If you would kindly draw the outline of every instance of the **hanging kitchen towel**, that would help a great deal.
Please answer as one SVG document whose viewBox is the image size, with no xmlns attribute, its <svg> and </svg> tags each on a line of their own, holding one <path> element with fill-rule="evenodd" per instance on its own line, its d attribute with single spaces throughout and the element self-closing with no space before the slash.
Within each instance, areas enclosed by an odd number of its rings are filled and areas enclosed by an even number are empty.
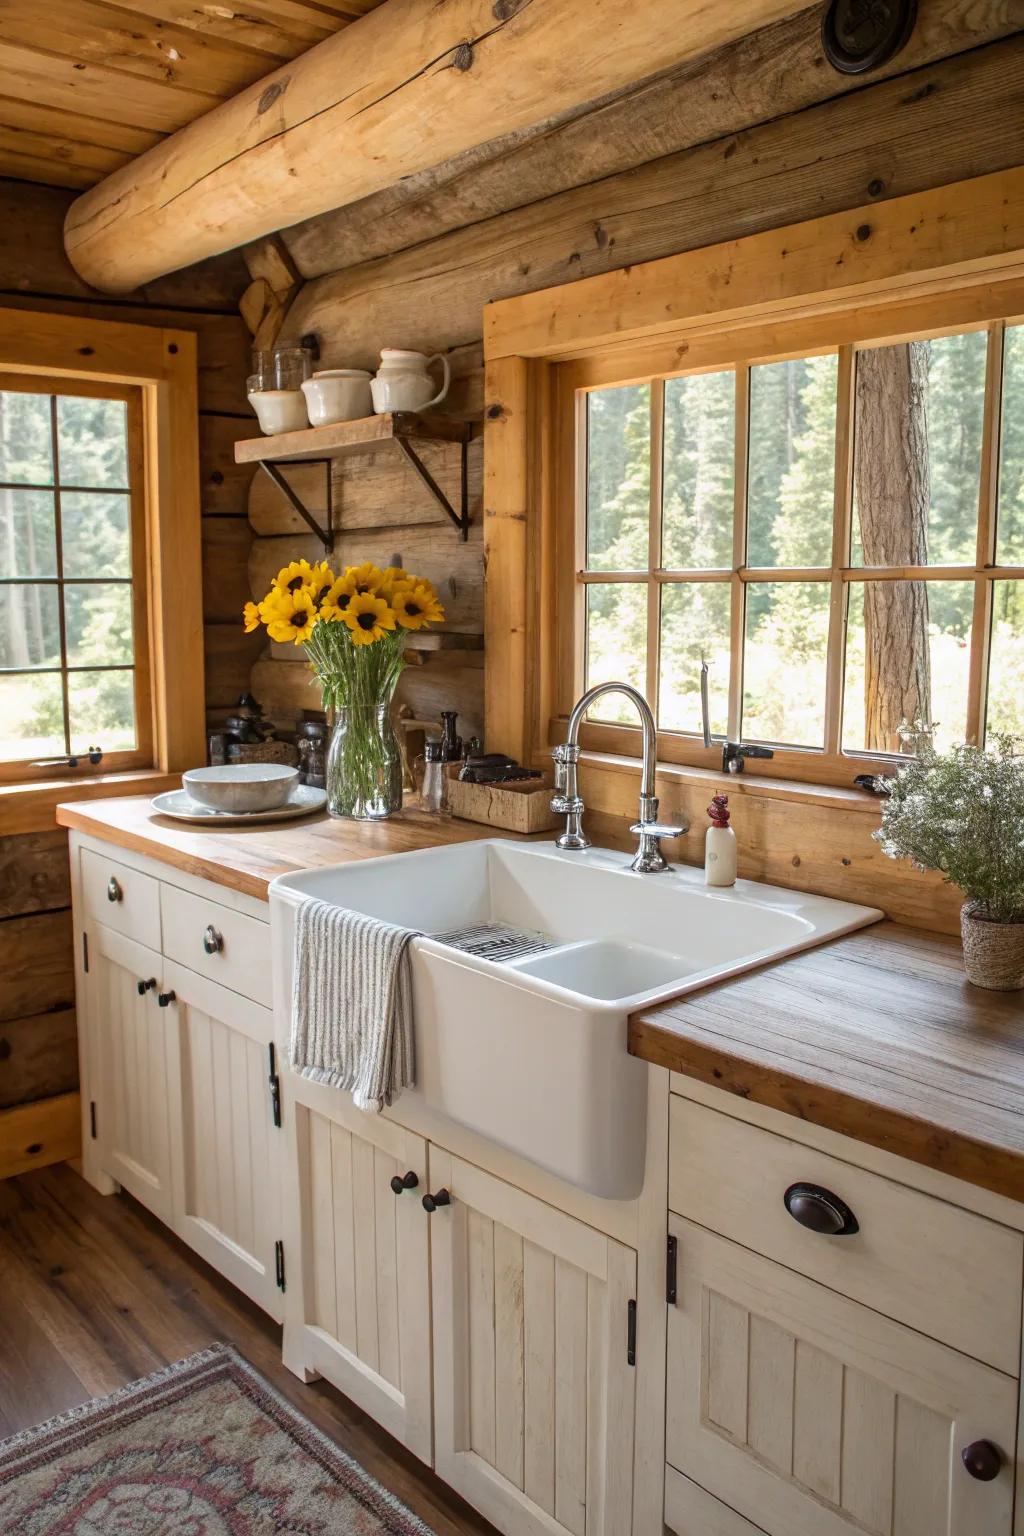
<svg viewBox="0 0 1024 1536">
<path fill-rule="evenodd" d="M 294 1070 L 312 1080 L 350 1091 L 357 1107 L 378 1113 L 405 1088 L 415 1085 L 415 1069 L 409 944 L 417 933 L 309 897 L 297 908 L 295 928 L 291 1057 Z"/>
</svg>

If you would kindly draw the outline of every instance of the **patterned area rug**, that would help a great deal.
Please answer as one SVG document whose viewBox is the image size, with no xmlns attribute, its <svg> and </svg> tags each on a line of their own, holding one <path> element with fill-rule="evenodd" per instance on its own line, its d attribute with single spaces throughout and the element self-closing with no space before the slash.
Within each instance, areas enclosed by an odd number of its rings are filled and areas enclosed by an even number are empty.
<svg viewBox="0 0 1024 1536">
<path fill-rule="evenodd" d="M 90 1402 L 0 1444 L 0 1530 L 8 1536 L 271 1536 L 433 1536 L 428 1527 L 302 1416 L 229 1347 L 218 1345 L 132 1384 L 109 1397 Z"/>
</svg>

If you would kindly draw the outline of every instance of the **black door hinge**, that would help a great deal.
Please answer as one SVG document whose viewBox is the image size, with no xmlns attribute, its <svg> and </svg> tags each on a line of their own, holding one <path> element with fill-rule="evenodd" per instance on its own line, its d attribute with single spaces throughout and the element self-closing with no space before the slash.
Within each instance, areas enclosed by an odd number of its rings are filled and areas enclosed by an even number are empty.
<svg viewBox="0 0 1024 1536">
<path fill-rule="evenodd" d="M 284 1249 L 283 1240 L 276 1240 L 275 1245 L 275 1271 L 276 1285 L 282 1293 L 286 1291 L 285 1274 Z"/>
<path fill-rule="evenodd" d="M 83 957 L 83 968 L 85 973 L 89 973 L 89 961 L 88 938 L 87 932 L 83 931 L 82 935 Z"/>
<path fill-rule="evenodd" d="M 95 1101 L 90 1101 L 89 1105 L 90 1127 L 90 1135 L 93 1140 L 97 1139 L 97 1114 Z"/>
<path fill-rule="evenodd" d="M 637 1302 L 631 1299 L 628 1303 L 627 1316 L 627 1363 L 631 1366 L 635 1366 L 636 1360 Z"/>
<path fill-rule="evenodd" d="M 268 1080 L 270 1092 L 273 1125 L 278 1128 L 282 1126 L 281 1109 L 280 1080 L 276 1070 L 276 1053 L 274 1043 L 268 1045 L 269 1069 Z"/>
<path fill-rule="evenodd" d="M 678 1239 L 673 1235 L 669 1235 L 667 1239 L 666 1295 L 666 1302 L 672 1306 L 677 1302 L 677 1261 Z"/>
</svg>

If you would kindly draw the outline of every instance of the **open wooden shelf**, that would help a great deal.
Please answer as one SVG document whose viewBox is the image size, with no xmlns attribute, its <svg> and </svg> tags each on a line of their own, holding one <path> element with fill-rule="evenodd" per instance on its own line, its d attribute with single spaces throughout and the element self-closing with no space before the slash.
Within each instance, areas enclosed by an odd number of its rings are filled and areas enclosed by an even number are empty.
<svg viewBox="0 0 1024 1536">
<path fill-rule="evenodd" d="M 234 445 L 235 463 L 296 462 L 306 460 L 324 460 L 364 451 L 380 444 L 396 441 L 432 441 L 466 443 L 471 435 L 471 424 L 445 417 L 404 413 L 385 413 L 361 419 L 238 441 Z"/>
</svg>

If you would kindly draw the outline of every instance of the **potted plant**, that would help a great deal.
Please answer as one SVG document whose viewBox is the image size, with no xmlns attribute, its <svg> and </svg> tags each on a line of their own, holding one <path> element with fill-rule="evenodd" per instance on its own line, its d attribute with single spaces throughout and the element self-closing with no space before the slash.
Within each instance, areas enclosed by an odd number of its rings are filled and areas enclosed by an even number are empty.
<svg viewBox="0 0 1024 1536">
<path fill-rule="evenodd" d="M 889 857 L 911 859 L 918 868 L 938 870 L 965 894 L 961 917 L 965 971 L 972 984 L 999 991 L 1024 988 L 1024 758 L 1019 753 L 1021 738 L 997 734 L 990 751 L 964 744 L 939 755 L 926 740 L 920 746 L 920 757 L 901 766 L 893 779 L 884 780 L 887 791 L 880 828 L 874 835 Z"/>
<path fill-rule="evenodd" d="M 444 611 L 431 584 L 394 566 L 383 570 L 369 563 L 348 567 L 339 577 L 324 561 L 313 565 L 302 559 L 281 569 L 263 600 L 246 604 L 243 617 L 247 633 L 263 625 L 271 640 L 302 645 L 323 701 L 334 722 L 326 766 L 326 785 L 330 815 L 352 819 L 384 819 L 402 807 L 402 760 L 390 717 L 393 694 L 406 663 L 405 650 L 409 634 L 444 620 Z"/>
</svg>

